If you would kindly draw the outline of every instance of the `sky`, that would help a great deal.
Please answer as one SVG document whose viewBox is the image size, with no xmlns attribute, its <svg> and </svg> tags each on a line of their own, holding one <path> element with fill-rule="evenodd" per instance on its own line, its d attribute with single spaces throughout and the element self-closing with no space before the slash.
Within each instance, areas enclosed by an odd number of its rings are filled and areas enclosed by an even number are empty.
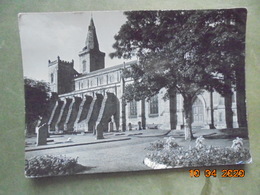
<svg viewBox="0 0 260 195">
<path fill-rule="evenodd" d="M 106 53 L 105 60 L 105 68 L 123 63 L 125 59 L 111 59 L 108 54 L 114 51 L 112 46 L 115 41 L 114 36 L 120 29 L 121 25 L 125 23 L 126 18 L 121 11 L 109 12 L 93 12 L 47 13 L 24 13 L 19 16 L 19 26 L 22 54 L 23 68 L 24 76 L 34 79 L 48 81 L 48 60 L 55 61 L 59 55 L 61 60 L 70 61 L 74 60 L 74 68 L 79 72 L 79 60 L 78 53 L 84 48 L 90 21 L 92 15 L 96 29 L 100 51 L 101 51 Z"/>
</svg>

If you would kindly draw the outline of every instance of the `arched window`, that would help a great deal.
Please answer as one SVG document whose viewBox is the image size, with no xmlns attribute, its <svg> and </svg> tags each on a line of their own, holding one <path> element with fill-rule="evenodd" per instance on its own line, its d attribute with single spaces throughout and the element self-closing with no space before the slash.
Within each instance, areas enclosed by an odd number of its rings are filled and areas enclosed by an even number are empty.
<svg viewBox="0 0 260 195">
<path fill-rule="evenodd" d="M 114 75 L 112 74 L 110 74 L 110 83 L 114 82 Z"/>
<path fill-rule="evenodd" d="M 120 73 L 121 72 L 117 71 L 117 82 L 121 81 L 120 80 Z"/>
<path fill-rule="evenodd" d="M 86 70 L 86 60 L 85 60 L 82 62 L 83 66 L 83 72 L 87 71 Z"/>
<path fill-rule="evenodd" d="M 158 113 L 158 96 L 156 95 L 152 97 L 151 96 L 150 103 L 150 114 L 153 115 L 157 115 Z"/>
<path fill-rule="evenodd" d="M 99 85 L 102 85 L 103 83 L 103 77 L 101 77 L 103 76 L 99 77 Z"/>
<path fill-rule="evenodd" d="M 129 110 L 130 114 L 129 112 L 129 117 L 137 117 L 137 102 L 134 100 L 130 102 L 129 105 Z"/>
<path fill-rule="evenodd" d="M 55 74 L 51 73 L 51 83 L 55 82 L 54 81 L 54 75 Z"/>
</svg>

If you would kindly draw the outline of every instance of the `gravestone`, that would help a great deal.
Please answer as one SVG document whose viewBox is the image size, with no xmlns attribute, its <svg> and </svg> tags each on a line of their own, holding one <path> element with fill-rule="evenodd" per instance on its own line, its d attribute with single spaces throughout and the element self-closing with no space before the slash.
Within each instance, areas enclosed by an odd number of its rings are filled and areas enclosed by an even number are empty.
<svg viewBox="0 0 260 195">
<path fill-rule="evenodd" d="M 128 127 L 129 131 L 132 131 L 132 124 L 130 123 L 129 122 Z"/>
<path fill-rule="evenodd" d="M 142 125 L 140 120 L 138 123 L 138 126 L 139 130 L 142 130 Z"/>
<path fill-rule="evenodd" d="M 96 130 L 96 128 L 94 128 L 94 130 L 96 133 L 96 137 L 97 141 L 99 139 L 104 139 L 103 133 L 104 125 L 105 124 L 100 124 L 102 125 L 98 125 Z"/>
<path fill-rule="evenodd" d="M 114 126 L 113 122 L 111 121 L 109 124 L 109 132 L 113 132 L 114 130 L 113 126 Z"/>
<path fill-rule="evenodd" d="M 38 146 L 42 145 L 46 145 L 47 143 L 48 131 L 46 127 L 47 126 L 41 126 L 43 127 L 39 127 L 37 135 L 37 140 L 36 145 Z"/>
</svg>

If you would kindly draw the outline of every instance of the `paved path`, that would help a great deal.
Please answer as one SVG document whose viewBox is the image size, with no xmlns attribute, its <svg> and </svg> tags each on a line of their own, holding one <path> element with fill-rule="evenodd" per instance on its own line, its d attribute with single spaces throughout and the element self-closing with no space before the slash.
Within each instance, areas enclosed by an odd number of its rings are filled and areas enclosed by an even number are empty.
<svg viewBox="0 0 260 195">
<path fill-rule="evenodd" d="M 26 140 L 26 144 L 25 151 L 30 151 L 47 149 L 56 148 L 66 147 L 89 144 L 94 144 L 106 142 L 121 141 L 129 139 L 131 139 L 131 137 L 158 137 L 163 136 L 169 132 L 169 130 L 158 130 L 152 129 L 154 130 L 148 129 L 150 130 L 144 130 L 138 131 L 138 130 L 122 132 L 116 132 L 104 133 L 104 139 L 101 139 L 97 140 L 95 136 L 91 133 L 82 134 L 74 135 L 51 135 L 49 139 L 48 137 L 48 141 L 47 145 L 40 146 L 36 146 L 36 137 L 27 138 Z"/>
</svg>

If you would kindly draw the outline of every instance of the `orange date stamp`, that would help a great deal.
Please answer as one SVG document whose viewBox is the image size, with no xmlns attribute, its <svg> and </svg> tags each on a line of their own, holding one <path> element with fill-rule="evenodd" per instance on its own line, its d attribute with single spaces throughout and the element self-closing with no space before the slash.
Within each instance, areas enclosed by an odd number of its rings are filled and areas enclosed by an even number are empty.
<svg viewBox="0 0 260 195">
<path fill-rule="evenodd" d="M 230 178 L 232 177 L 237 178 L 241 178 L 245 177 L 245 170 L 243 169 L 223 169 L 221 172 L 221 177 L 226 178 Z M 217 177 L 217 170 L 215 169 L 206 169 L 203 171 L 203 175 L 206 177 Z M 191 169 L 190 171 L 189 169 L 190 177 L 194 177 L 197 178 L 201 176 L 201 171 L 198 169 Z"/>
</svg>

